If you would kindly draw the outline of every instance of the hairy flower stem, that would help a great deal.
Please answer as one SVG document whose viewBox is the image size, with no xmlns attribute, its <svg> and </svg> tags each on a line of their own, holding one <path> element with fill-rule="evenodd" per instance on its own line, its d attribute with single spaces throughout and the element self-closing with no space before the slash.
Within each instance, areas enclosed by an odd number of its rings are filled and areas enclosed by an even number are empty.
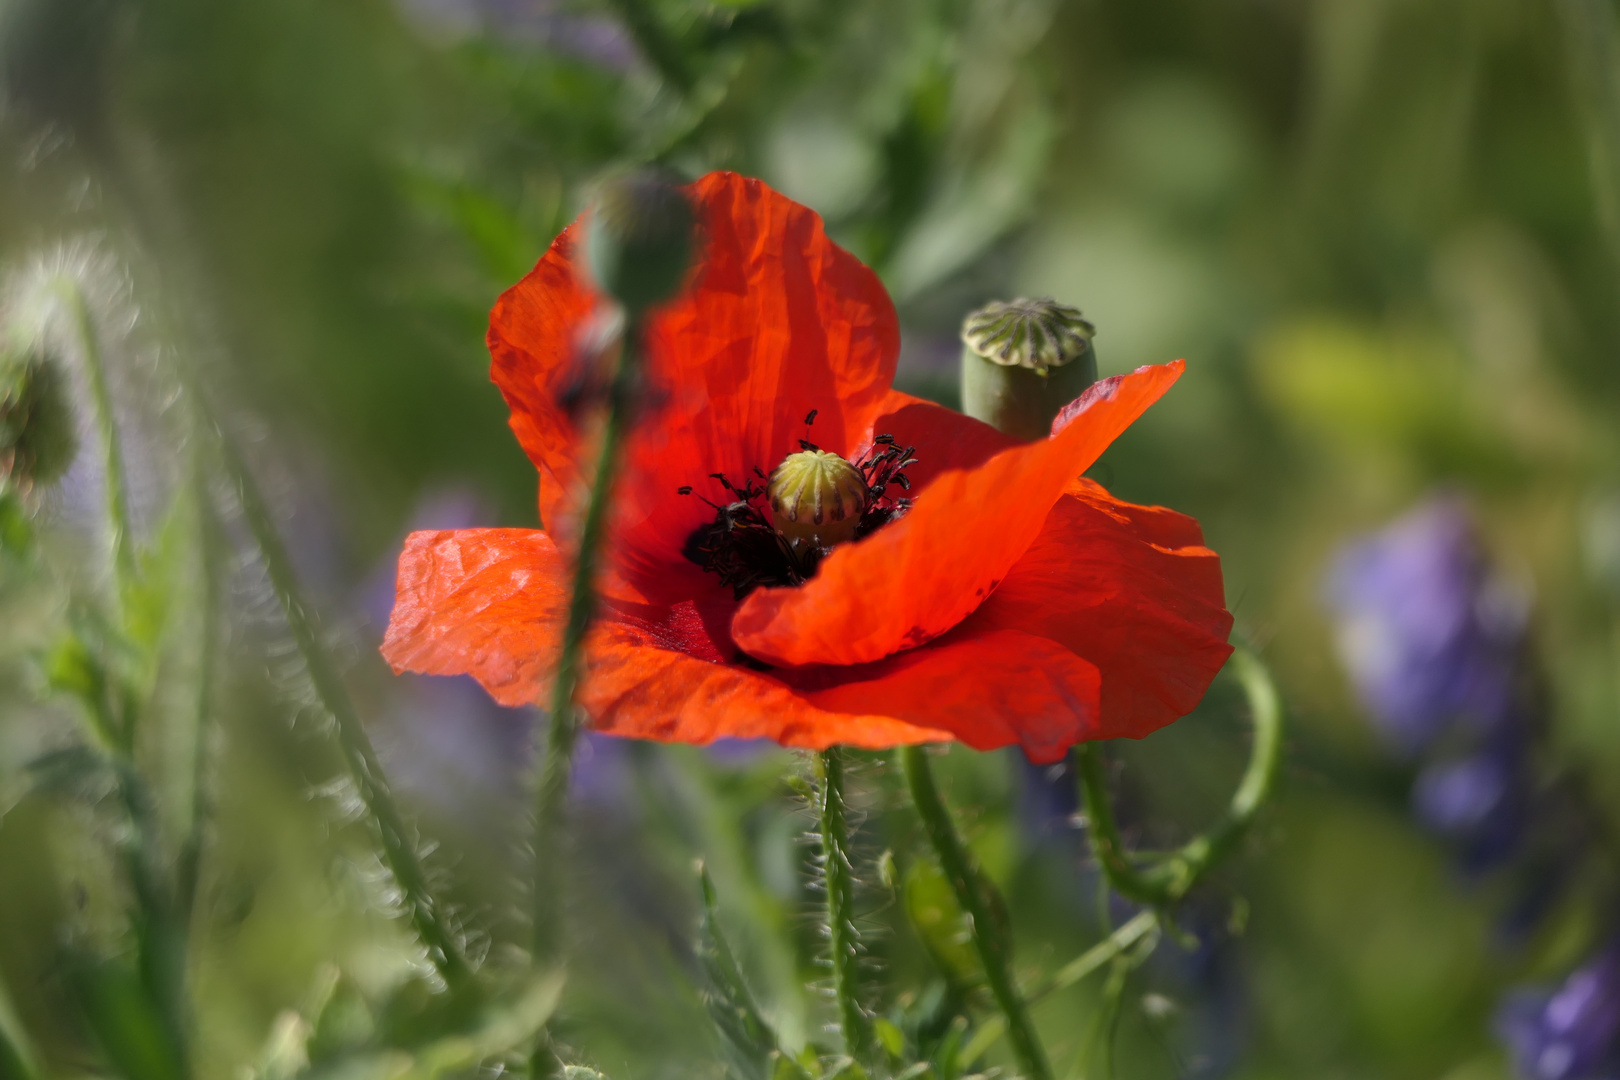
<svg viewBox="0 0 1620 1080">
<path fill-rule="evenodd" d="M 873 1022 L 860 1002 L 858 941 L 854 925 L 853 868 L 848 849 L 848 831 L 844 792 L 845 766 L 843 752 L 836 746 L 816 754 L 816 809 L 818 813 L 827 911 L 828 943 L 835 998 L 846 1051 L 852 1057 L 862 1061 L 870 1055 L 873 1045 Z"/>
<path fill-rule="evenodd" d="M 333 720 L 342 756 L 381 842 L 384 861 L 399 888 L 409 918 L 433 966 L 451 988 L 463 986 L 472 975 L 455 936 L 428 887 L 426 875 L 369 738 L 299 588 L 292 564 L 282 543 L 271 512 L 238 450 L 224 432 L 215 430 L 227 475 L 239 498 L 244 519 L 264 559 L 268 575 L 320 703 Z"/>
<path fill-rule="evenodd" d="M 563 962 L 566 870 L 566 805 L 572 758 L 580 726 L 574 699 L 578 688 L 585 637 L 596 608 L 595 584 L 614 484 L 627 428 L 640 345 L 641 319 L 633 317 L 627 321 L 619 363 L 609 393 L 608 414 L 597 457 L 594 480 L 580 534 L 569 609 L 551 697 L 549 732 L 538 785 L 534 828 L 533 957 L 537 964 L 548 966 Z"/>
<path fill-rule="evenodd" d="M 123 458 L 109 380 L 94 311 L 79 284 L 66 276 L 55 280 L 53 290 L 68 316 L 82 359 L 92 401 L 94 421 L 104 454 L 104 478 L 108 539 L 115 586 L 115 610 L 122 619 L 135 582 L 136 570 L 132 541 Z"/>
<path fill-rule="evenodd" d="M 1246 692 L 1251 709 L 1254 734 L 1248 765 L 1238 788 L 1221 819 L 1207 831 L 1152 866 L 1139 866 L 1122 843 L 1107 792 L 1105 772 L 1100 750 L 1094 742 L 1076 747 L 1080 788 L 1092 849 L 1111 886 L 1124 897 L 1159 908 L 1176 904 L 1204 873 L 1227 857 L 1237 846 L 1273 790 L 1280 767 L 1284 715 L 1276 688 L 1265 666 L 1248 649 L 1238 648 L 1231 657 L 1231 668 Z"/>
<path fill-rule="evenodd" d="M 1051 1080 L 1052 1073 L 1044 1050 L 1029 1019 L 1026 1006 L 1011 973 L 1011 944 L 994 920 L 984 877 L 958 834 L 935 783 L 926 747 L 908 746 L 900 749 L 902 767 L 915 805 L 931 843 L 961 907 L 971 920 L 971 938 L 985 972 L 986 981 L 1004 1018 L 1009 1041 L 1022 1073 L 1033 1080 Z"/>
</svg>

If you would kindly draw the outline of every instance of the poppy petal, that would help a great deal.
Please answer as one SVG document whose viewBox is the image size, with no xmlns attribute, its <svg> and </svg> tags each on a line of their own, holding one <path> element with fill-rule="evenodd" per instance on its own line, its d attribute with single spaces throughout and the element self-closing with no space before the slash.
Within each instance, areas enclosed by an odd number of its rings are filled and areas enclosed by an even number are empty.
<svg viewBox="0 0 1620 1080">
<path fill-rule="evenodd" d="M 801 587 L 758 589 L 744 600 L 733 619 L 732 632 L 738 646 L 759 659 L 780 665 L 865 663 L 923 643 L 947 631 L 983 602 L 1035 539 L 1057 499 L 1121 432 L 1172 385 L 1185 367 L 1178 361 L 1101 381 L 1076 402 L 1068 425 L 1046 440 L 1005 449 L 974 469 L 945 471 L 921 490 L 907 515 L 861 541 L 836 548 L 823 562 L 814 578 Z"/>
<path fill-rule="evenodd" d="M 1043 764 L 1059 761 L 1073 744 L 1098 736 L 1100 676 L 1096 667 L 1056 642 L 1029 633 L 1003 629 L 960 634 L 861 668 L 843 669 L 839 685 L 806 693 L 807 700 L 820 708 L 841 712 L 858 710 L 943 729 L 979 751 L 1020 744 L 1034 763 Z M 797 673 L 784 671 L 782 678 L 793 683 Z"/>
<path fill-rule="evenodd" d="M 900 745 L 951 740 L 952 732 L 889 715 L 856 699 L 843 702 L 847 707 L 828 709 L 767 674 L 735 665 L 708 662 L 662 645 L 640 628 L 609 622 L 592 632 L 588 675 L 581 688 L 580 701 L 592 718 L 594 729 L 607 734 L 662 741 L 706 744 L 718 738 L 769 738 L 783 745 L 816 749 L 844 745 L 876 749 Z"/>
<path fill-rule="evenodd" d="M 615 508 L 617 544 L 631 577 L 656 577 L 662 567 L 678 562 L 690 533 L 714 514 L 699 496 L 728 501 L 714 472 L 740 483 L 772 468 L 804 438 L 846 455 L 866 436 L 888 392 L 899 350 L 898 321 L 877 275 L 827 238 L 820 217 L 758 181 L 716 172 L 689 187 L 701 221 L 703 249 L 691 287 L 651 317 L 644 338 L 648 406 L 628 439 Z M 534 271 L 500 298 L 492 314 L 489 338 L 495 380 L 512 410 L 513 429 L 541 472 L 541 518 L 554 528 L 582 474 L 581 432 L 565 404 L 578 376 L 574 345 L 591 313 L 591 301 L 575 240 L 578 222 L 556 240 Z M 682 499 L 675 491 L 688 484 L 698 493 Z"/>
<path fill-rule="evenodd" d="M 1102 675 L 1100 738 L 1142 737 L 1194 709 L 1233 650 L 1227 642 L 1233 619 L 1226 609 L 1218 555 L 1204 546 L 1197 521 L 1163 508 L 1135 506 L 1113 498 L 1097 484 L 1081 480 L 1054 507 L 1040 535 L 984 604 L 964 621 L 956 633 L 1013 629 L 1050 638 L 1097 665 Z"/>
<path fill-rule="evenodd" d="M 470 674 L 502 705 L 517 706 L 534 702 L 554 666 L 569 598 L 567 561 L 544 531 L 522 529 L 471 529 L 415 532 L 407 538 L 399 562 L 395 604 L 381 652 L 395 670 L 437 675 Z"/>
<path fill-rule="evenodd" d="M 1051 760 L 1098 728 L 1100 677 L 1095 667 L 1053 641 L 1018 631 L 996 629 L 970 633 L 870 665 L 767 673 L 716 661 L 699 613 L 688 605 L 652 618 L 625 617 L 611 604 L 611 615 L 591 630 L 580 698 L 596 729 L 609 734 L 702 744 L 723 737 L 774 739 L 784 745 L 817 748 L 839 744 L 874 748 L 959 739 L 981 750 L 1018 743 L 1038 760 Z M 382 652 L 396 670 L 440 675 L 471 674 L 504 706 L 538 703 L 548 693 L 567 605 L 566 560 L 543 531 L 507 529 L 417 532 L 408 537 L 400 565 L 398 598 Z"/>
<path fill-rule="evenodd" d="M 568 603 L 567 560 L 543 531 L 513 529 L 474 529 L 412 533 L 400 558 L 397 601 L 381 652 L 395 670 L 435 675 L 471 674 L 503 706 L 540 703 L 548 695 Z M 860 709 L 825 711 L 769 675 L 703 658 L 702 615 L 688 608 L 667 610 L 661 618 L 604 619 L 590 633 L 580 699 L 598 729 L 610 734 L 703 744 L 722 737 L 770 737 L 785 745 L 821 748 L 838 743 L 873 748 L 952 739 L 951 732 Z"/>
<path fill-rule="evenodd" d="M 1019 445 L 1017 441 L 983 422 L 953 410 L 899 391 L 890 391 L 872 427 L 872 435 L 892 435 L 898 445 L 916 447 L 916 463 L 907 468 L 906 473 L 914 491 L 919 491 L 944 471 L 976 468 L 1001 451 Z"/>
</svg>

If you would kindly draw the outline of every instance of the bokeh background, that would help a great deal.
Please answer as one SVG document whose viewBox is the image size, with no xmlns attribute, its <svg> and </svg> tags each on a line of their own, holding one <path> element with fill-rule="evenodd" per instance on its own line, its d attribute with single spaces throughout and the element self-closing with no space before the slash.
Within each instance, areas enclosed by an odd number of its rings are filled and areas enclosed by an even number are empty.
<svg viewBox="0 0 1620 1080">
<path fill-rule="evenodd" d="M 1611 832 L 1620 815 L 1620 30 L 1607 0 L 0 0 L 0 260 L 15 273 L 51 259 L 87 276 L 105 307 L 140 528 L 151 529 L 186 449 L 165 436 L 165 356 L 189 357 L 228 405 L 386 761 L 469 932 L 494 957 L 522 942 L 522 844 L 531 713 L 494 708 L 468 683 L 392 677 L 376 655 L 401 537 L 413 527 L 536 525 L 535 481 L 486 374 L 485 317 L 613 168 L 655 160 L 688 177 L 723 167 L 758 176 L 822 213 L 832 234 L 882 275 L 902 315 L 902 387 L 954 404 L 960 319 L 985 300 L 1043 294 L 1080 306 L 1095 323 L 1103 374 L 1186 356 L 1187 375 L 1091 473 L 1122 497 L 1196 514 L 1222 560 L 1237 627 L 1277 671 L 1292 720 L 1283 790 L 1246 852 L 1199 895 L 1186 920 L 1197 947 L 1170 944 L 1132 980 L 1119 1028 L 1121 1077 L 1561 1078 L 1607 1075 L 1516 1063 L 1504 1009 L 1516 987 L 1557 986 L 1616 930 Z M 706 859 L 746 970 L 788 1039 L 801 1041 L 830 1015 L 797 987 L 820 975 L 795 755 L 749 744 L 704 750 L 590 740 L 577 771 L 576 965 L 557 1030 L 614 1078 L 717 1075 L 691 944 L 700 903 L 691 860 Z M 230 581 L 217 802 L 198 915 L 199 1075 L 237 1076 L 330 969 L 379 995 L 412 978 L 412 958 L 382 891 L 367 836 L 334 792 L 338 761 L 306 706 L 262 572 L 245 563 Z M 1438 494 L 1473 534 L 1465 579 L 1514 609 L 1505 654 L 1521 716 L 1510 838 L 1481 856 L 1426 819 L 1411 793 L 1427 752 L 1395 738 L 1345 668 L 1400 635 L 1347 620 L 1332 583 L 1338 551 Z M 12 1011 L 60 1075 L 101 1075 L 62 973 L 64 943 L 118 937 L 118 889 L 96 810 L 42 791 L 27 763 L 73 740 L 73 716 L 41 693 L 34 658 L 66 614 L 26 581 L 5 578 L 0 601 L 0 964 Z M 1065 779 L 1031 770 L 1019 756 L 954 751 L 940 765 L 981 860 L 1010 895 L 1022 965 L 1055 967 L 1098 938 L 1105 917 Z M 1247 752 L 1239 694 L 1221 681 L 1198 713 L 1142 743 L 1113 748 L 1123 817 L 1145 847 L 1183 840 L 1222 805 Z M 920 841 L 893 774 L 873 763 L 860 774 L 864 895 L 882 985 L 926 987 L 933 962 L 905 910 L 927 891 L 890 888 L 877 864 L 891 850 L 903 872 Z M 45 502 L 44 521 L 67 563 L 91 546 L 94 468 L 82 465 Z M 1097 990 L 1083 985 L 1037 1010 L 1060 1067 L 1085 1061 Z M 152 768 L 181 775 L 173 751 L 151 746 Z"/>
</svg>

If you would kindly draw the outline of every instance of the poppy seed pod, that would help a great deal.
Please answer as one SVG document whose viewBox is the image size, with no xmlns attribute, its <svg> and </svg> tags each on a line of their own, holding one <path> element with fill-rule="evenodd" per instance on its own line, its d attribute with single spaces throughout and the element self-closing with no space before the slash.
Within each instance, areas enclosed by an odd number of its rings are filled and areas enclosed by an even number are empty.
<svg viewBox="0 0 1620 1080">
<path fill-rule="evenodd" d="M 1096 328 L 1075 308 L 1047 298 L 1032 300 L 1021 298 L 1008 302 L 994 302 L 970 314 L 963 323 L 962 395 L 964 412 L 1021 441 L 1045 439 L 1059 410 L 1086 390 L 1097 378 L 1097 365 L 1092 340 Z"/>
<path fill-rule="evenodd" d="M 630 313 L 638 313 L 673 298 L 680 289 L 692 258 L 695 216 L 688 196 L 661 174 L 651 171 L 640 171 L 608 182 L 601 190 L 587 229 L 586 254 L 591 273 L 601 290 L 617 299 Z"/>
<path fill-rule="evenodd" d="M 812 448 L 790 455 L 769 474 L 768 491 L 774 528 L 792 544 L 813 543 L 825 548 L 852 540 L 868 506 L 869 494 L 864 478 L 855 466 L 839 455 Z"/>
<path fill-rule="evenodd" d="M 29 348 L 8 347 L 0 356 L 0 485 L 27 487 L 52 484 L 66 471 L 76 451 L 77 443 L 68 385 L 60 363 L 40 346 Z"/>
</svg>

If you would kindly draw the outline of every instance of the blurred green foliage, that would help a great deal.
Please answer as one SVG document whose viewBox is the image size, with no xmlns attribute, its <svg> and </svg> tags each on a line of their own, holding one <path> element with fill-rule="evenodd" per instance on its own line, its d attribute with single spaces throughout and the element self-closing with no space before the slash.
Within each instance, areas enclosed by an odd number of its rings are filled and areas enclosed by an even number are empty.
<svg viewBox="0 0 1620 1080">
<path fill-rule="evenodd" d="M 1185 355 L 1189 373 L 1092 473 L 1123 497 L 1195 513 L 1224 561 L 1231 608 L 1278 669 L 1298 724 L 1284 796 L 1244 860 L 1210 889 L 1219 922 L 1239 921 L 1239 1006 L 1216 1021 L 1244 1077 L 1504 1077 L 1487 1021 L 1503 984 L 1572 963 L 1597 929 L 1591 911 L 1565 910 L 1536 941 L 1509 948 L 1492 931 L 1489 900 L 1405 821 L 1404 789 L 1369 737 L 1333 664 L 1317 584 L 1332 547 L 1442 484 L 1472 495 L 1500 562 L 1533 588 L 1557 748 L 1608 776 L 1620 763 L 1620 93 L 1611 0 L 583 0 L 0 0 L 0 255 L 19 272 L 42 257 L 80 265 L 103 298 L 139 533 L 174 609 L 204 584 L 165 543 L 156 511 L 185 470 L 152 355 L 196 356 L 266 475 L 285 531 L 346 658 L 351 688 L 396 770 L 463 922 L 494 962 L 524 939 L 512 849 L 525 803 L 509 769 L 472 800 L 450 799 L 359 614 L 424 492 L 473 491 L 489 524 L 535 525 L 533 471 L 510 436 L 481 343 L 486 312 L 587 200 L 594 177 L 649 160 L 689 175 L 721 167 L 758 175 L 824 214 L 834 235 L 885 276 L 905 323 L 902 385 L 952 401 L 957 321 L 986 298 L 1053 294 L 1095 320 L 1103 375 Z M 193 918 L 198 1075 L 289 1076 L 325 1047 L 347 1051 L 390 1023 L 416 1030 L 448 1072 L 470 1058 L 411 1010 L 423 976 L 343 793 L 253 568 L 236 576 L 218 691 L 217 804 Z M 790 1055 L 832 1018 L 797 987 L 821 974 L 792 756 L 773 752 L 736 766 L 686 747 L 597 747 L 605 780 L 580 795 L 575 970 L 552 1031 L 616 1077 L 714 1074 L 717 1053 L 692 944 L 704 906 L 689 865 L 701 855 L 721 900 L 706 916 Z M 11 560 L 0 571 L 0 965 L 12 1001 L 0 1004 L 0 1043 L 65 1075 L 170 1075 L 128 988 L 123 886 L 104 856 L 127 840 L 104 811 L 114 785 L 70 754 L 75 719 L 45 692 L 39 663 L 78 613 Z M 980 991 L 893 771 L 873 765 L 857 774 L 862 893 L 884 982 L 934 989 L 881 1007 L 919 1041 L 951 1037 L 928 1026 L 938 999 Z M 1022 962 L 1051 971 L 1099 938 L 1095 886 L 1073 829 L 1043 839 L 1027 827 L 1019 761 L 955 751 L 939 765 L 981 863 L 1007 894 Z M 1243 763 L 1234 692 L 1222 682 L 1199 713 L 1124 753 L 1123 798 L 1145 847 L 1176 844 L 1220 808 Z M 1151 969 L 1132 978 L 1119 1025 L 1121 1076 L 1196 1076 L 1213 1035 L 1189 1049 Z M 79 465 L 38 526 L 67 579 L 95 585 L 94 476 Z M 1061 1071 L 1083 1054 L 1099 984 L 1054 994 L 1035 1014 Z M 196 660 L 172 611 L 150 596 L 147 684 Z M 157 830 L 178 846 L 191 780 L 161 786 Z M 135 746 L 157 776 L 190 777 L 183 749 Z M 461 698 L 438 722 L 487 741 Z M 66 684 L 95 674 L 59 650 L 50 674 Z M 1620 787 L 1597 793 L 1620 816 Z"/>
</svg>

